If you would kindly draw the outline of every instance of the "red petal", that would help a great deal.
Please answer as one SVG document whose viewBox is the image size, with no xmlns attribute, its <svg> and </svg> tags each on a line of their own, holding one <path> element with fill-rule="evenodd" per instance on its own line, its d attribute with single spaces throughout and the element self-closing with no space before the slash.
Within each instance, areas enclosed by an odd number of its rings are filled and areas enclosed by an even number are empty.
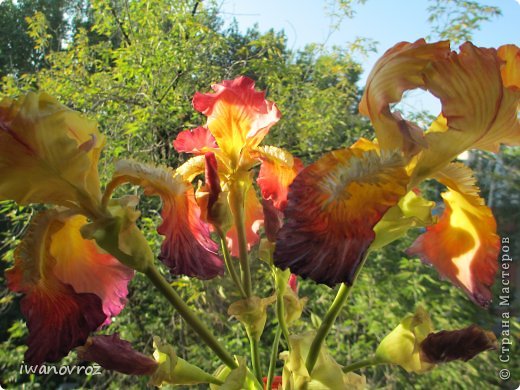
<svg viewBox="0 0 520 390">
<path fill-rule="evenodd" d="M 209 149 L 218 148 L 215 138 L 206 127 L 198 127 L 193 130 L 185 130 L 179 133 L 173 144 L 174 147 L 177 152 L 182 152 L 196 154 L 196 155 L 203 154 Z"/>
<path fill-rule="evenodd" d="M 117 259 L 108 254 L 101 253 L 94 241 L 83 239 L 80 233 L 80 228 L 88 222 L 84 216 L 74 216 L 67 220 L 59 231 L 53 234 L 50 248 L 50 252 L 56 262 L 53 272 L 64 284 L 70 284 L 76 293 L 94 293 L 102 299 L 104 312 L 107 318 L 104 324 L 109 324 L 112 317 L 117 316 L 125 306 L 128 292 L 127 286 L 134 274 L 133 270 L 120 263 Z"/>
<path fill-rule="evenodd" d="M 241 76 L 233 80 L 225 80 L 220 84 L 213 85 L 214 93 L 202 94 L 197 92 L 193 99 L 193 107 L 208 117 L 207 126 L 215 138 L 217 143 L 222 151 L 230 160 L 233 167 L 237 166 L 241 152 L 245 148 L 254 148 L 259 144 L 268 132 L 271 126 L 275 124 L 280 118 L 280 113 L 274 103 L 265 100 L 265 94 L 254 90 L 254 81 L 246 77 Z"/>
<path fill-rule="evenodd" d="M 210 237 L 209 225 L 202 220 L 200 210 L 195 200 L 193 188 L 181 176 L 166 168 L 155 167 L 128 160 L 118 161 L 112 182 L 112 186 L 125 182 L 129 182 L 142 186 L 146 195 L 159 195 L 163 203 L 161 214 L 163 221 L 156 231 L 165 236 L 159 257 L 170 269 L 173 274 L 182 274 L 203 279 L 208 279 L 224 273 L 224 263 L 218 256 L 218 246 Z"/>
<path fill-rule="evenodd" d="M 271 200 L 276 208 L 283 211 L 287 203 L 288 188 L 296 176 L 304 167 L 301 160 L 292 156 L 288 151 L 271 146 L 258 148 L 258 155 L 262 162 L 257 180 L 259 186 L 264 199 Z"/>
<path fill-rule="evenodd" d="M 26 353 L 26 360 L 32 365 L 40 364 L 46 361 L 56 361 L 67 355 L 71 349 L 84 343 L 90 333 L 98 328 L 106 319 L 101 300 L 97 295 L 90 293 L 76 293 L 70 285 L 62 283 L 53 272 L 56 260 L 50 253 L 50 242 L 55 231 L 59 230 L 62 224 L 56 217 L 57 213 L 48 211 L 38 215 L 32 222 L 28 232 L 15 252 L 15 266 L 6 272 L 8 287 L 14 291 L 21 292 L 25 294 L 21 301 L 21 312 L 26 319 L 29 332 L 27 343 L 29 347 Z"/>
<path fill-rule="evenodd" d="M 164 221 L 157 230 L 161 234 L 165 236 L 159 257 L 170 269 L 173 274 L 182 274 L 203 279 L 209 279 L 222 274 L 224 270 L 224 263 L 218 256 L 218 245 L 210 237 L 209 225 L 202 221 L 199 208 L 195 200 L 193 189 L 189 188 L 184 194 L 176 197 L 163 197 L 163 209 L 161 215 Z"/>
</svg>

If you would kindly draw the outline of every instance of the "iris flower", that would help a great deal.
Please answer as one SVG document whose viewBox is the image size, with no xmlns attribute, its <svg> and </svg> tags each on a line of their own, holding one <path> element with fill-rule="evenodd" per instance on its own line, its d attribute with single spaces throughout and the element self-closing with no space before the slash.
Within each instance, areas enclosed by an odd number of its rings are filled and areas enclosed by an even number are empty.
<svg viewBox="0 0 520 390">
<path fill-rule="evenodd" d="M 145 190 L 145 194 L 161 196 L 162 202 L 162 223 L 157 232 L 165 236 L 159 257 L 174 275 L 186 275 L 208 280 L 224 272 L 224 264 L 218 254 L 218 247 L 211 237 L 211 231 L 217 229 L 225 234 L 231 255 L 236 256 L 240 254 L 237 221 L 244 220 L 246 251 L 259 242 L 259 230 L 264 220 L 263 208 L 254 188 L 252 168 L 260 163 L 260 172 L 257 180 L 264 200 L 279 213 L 286 205 L 288 186 L 302 166 L 301 162 L 284 150 L 271 146 L 258 146 L 268 132 L 280 117 L 280 112 L 274 103 L 266 100 L 263 92 L 256 91 L 252 80 L 242 76 L 213 86 L 214 93 L 197 93 L 193 100 L 193 107 L 208 117 L 206 126 L 184 131 L 178 135 L 173 144 L 177 151 L 195 155 L 176 169 L 151 166 L 133 161 L 121 161 L 117 163 L 113 178 L 105 194 L 125 182 L 141 185 Z M 205 173 L 206 182 L 195 191 L 191 183 L 197 176 Z"/>
<path fill-rule="evenodd" d="M 25 360 L 31 364 L 40 364 L 45 361 L 56 361 L 67 355 L 71 349 L 84 343 L 91 332 L 109 323 L 125 306 L 128 283 L 133 276 L 133 271 L 99 248 L 94 241 L 82 238 L 80 228 L 87 223 L 87 218 L 94 220 L 103 216 L 97 166 L 99 156 L 104 143 L 104 137 L 98 132 L 95 123 L 70 110 L 45 93 L 30 93 L 19 100 L 3 99 L 0 106 L 0 200 L 14 200 L 20 204 L 41 203 L 55 206 L 37 214 L 30 223 L 28 230 L 14 254 L 15 266 L 5 272 L 10 290 L 23 293 L 21 310 L 26 319 L 29 332 Z"/>
<path fill-rule="evenodd" d="M 289 189 L 284 225 L 278 234 L 274 256 L 276 265 L 283 269 L 290 268 L 291 272 L 331 286 L 341 283 L 351 284 L 361 262 L 370 250 L 376 249 L 402 236 L 410 227 L 426 227 L 426 232 L 417 239 L 408 252 L 435 266 L 440 274 L 465 291 L 473 301 L 484 306 L 492 299 L 490 290 L 497 268 L 499 245 L 494 216 L 480 196 L 472 171 L 461 163 L 452 162 L 459 154 L 470 148 L 498 152 L 500 145 L 518 145 L 520 141 L 520 126 L 518 116 L 520 92 L 520 49 L 513 45 L 503 46 L 497 50 L 476 47 L 470 43 L 463 44 L 458 53 L 450 50 L 449 41 L 428 44 L 421 39 L 414 43 L 399 43 L 384 54 L 370 74 L 360 105 L 360 112 L 370 118 L 376 133 L 377 141 L 361 140 L 351 147 L 329 153 L 300 172 Z M 404 92 L 416 88 L 427 90 L 442 101 L 442 112 L 426 131 L 391 110 L 391 105 L 400 101 Z M 448 188 L 442 195 L 445 205 L 443 215 L 437 220 L 430 215 L 433 204 L 418 195 L 416 188 L 424 179 L 435 179 Z"/>
</svg>

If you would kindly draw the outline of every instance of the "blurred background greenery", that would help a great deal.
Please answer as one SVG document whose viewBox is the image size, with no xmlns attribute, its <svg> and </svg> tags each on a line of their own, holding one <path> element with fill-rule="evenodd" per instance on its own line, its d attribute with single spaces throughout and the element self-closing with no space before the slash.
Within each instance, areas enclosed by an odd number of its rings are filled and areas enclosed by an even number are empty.
<svg viewBox="0 0 520 390">
<path fill-rule="evenodd" d="M 115 159 L 130 158 L 176 167 L 187 158 L 174 152 L 171 143 L 179 131 L 200 125 L 206 120 L 190 106 L 195 91 L 208 91 L 211 84 L 243 74 L 256 80 L 258 89 L 267 89 L 268 99 L 276 102 L 284 117 L 271 131 L 265 143 L 284 147 L 308 163 L 327 151 L 351 145 L 359 136 L 373 137 L 370 123 L 358 114 L 357 107 L 362 91 L 356 84 L 364 68 L 351 57 L 354 51 L 372 50 L 369 42 L 357 41 L 350 46 L 329 48 L 312 43 L 299 50 L 290 50 L 283 30 L 262 32 L 256 27 L 241 33 L 236 24 L 224 25 L 217 2 L 188 0 L 9 0 L 0 2 L 0 95 L 13 97 L 34 89 L 46 90 L 69 107 L 97 120 L 108 141 L 99 167 L 103 178 L 108 179 Z M 500 333 L 501 320 L 497 289 L 494 304 L 486 311 L 475 306 L 462 293 L 417 259 L 405 258 L 404 252 L 418 232 L 414 233 L 369 260 L 348 303 L 326 341 L 340 365 L 358 361 L 374 350 L 379 340 L 398 324 L 399 320 L 421 302 L 431 314 L 436 329 L 455 329 L 475 323 Z M 27 332 L 18 304 L 20 297 L 7 290 L 3 274 L 12 264 L 14 249 L 26 229 L 29 217 L 41 206 L 19 207 L 9 202 L 0 202 L 0 385 L 4 388 L 70 389 L 75 388 L 146 388 L 146 378 L 129 377 L 104 370 L 101 376 L 34 376 L 20 373 Z M 118 332 L 139 350 L 150 353 L 152 336 L 157 335 L 174 345 L 179 355 L 211 372 L 220 365 L 168 305 L 139 274 L 130 285 L 129 301 L 125 309 L 103 333 Z M 495 351 L 486 352 L 468 363 L 449 363 L 423 375 L 408 374 L 398 367 L 380 366 L 363 370 L 370 388 L 461 389 L 517 388 L 520 373 L 518 357 L 518 299 L 510 309 L 513 344 L 510 381 L 502 382 L 496 373 L 502 366 Z M 519 186 L 520 151 L 506 148 L 498 155 L 472 151 L 466 162 L 476 170 L 483 195 L 496 214 L 501 237 L 510 237 L 514 256 L 518 260 Z M 229 304 L 239 298 L 228 279 L 220 278 L 207 282 L 172 276 L 171 283 L 234 354 L 247 356 L 247 339 L 237 322 L 226 315 Z M 468 39 L 480 23 L 500 14 L 500 10 L 471 1 L 431 1 L 432 35 L 460 41 Z M 317 328 L 335 293 L 328 288 L 304 281 L 300 283 L 300 295 L 310 297 L 301 320 L 294 327 L 293 332 Z M 159 200 L 142 197 L 140 206 L 143 216 L 139 222 L 156 250 L 162 238 L 154 232 L 159 220 Z M 266 266 L 257 260 L 252 266 L 257 296 L 270 296 L 274 289 Z M 276 324 L 268 322 L 262 341 L 262 359 L 266 367 Z M 348 18 L 360 1 L 337 0 L 338 11 Z M 432 200 L 439 201 L 440 188 L 428 183 L 423 189 Z M 74 352 L 60 364 L 80 364 Z M 426 121 L 429 114 L 416 110 L 414 119 Z M 435 24 L 440 16 L 455 18 L 449 24 Z M 517 287 L 518 267 L 514 266 L 512 284 Z M 460 12 L 448 11 L 447 4 Z M 463 15 L 475 15 L 467 21 Z M 127 191 L 140 192 L 128 186 Z"/>
</svg>

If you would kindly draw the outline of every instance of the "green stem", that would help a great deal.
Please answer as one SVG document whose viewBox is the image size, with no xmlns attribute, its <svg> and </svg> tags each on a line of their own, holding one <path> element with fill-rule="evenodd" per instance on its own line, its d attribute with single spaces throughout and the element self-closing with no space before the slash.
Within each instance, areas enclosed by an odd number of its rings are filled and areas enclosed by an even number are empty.
<svg viewBox="0 0 520 390">
<path fill-rule="evenodd" d="M 349 295 L 351 287 L 343 283 L 337 293 L 336 297 L 327 312 L 323 320 L 311 345 L 306 361 L 306 366 L 309 373 L 311 373 L 315 365 L 320 352 L 322 343 L 333 325 L 335 320 Z"/>
<path fill-rule="evenodd" d="M 288 345 L 289 350 L 290 348 L 288 327 L 285 320 L 285 311 L 283 297 L 283 292 L 281 292 L 278 288 L 277 290 L 276 311 L 279 327 Z"/>
<path fill-rule="evenodd" d="M 346 301 L 355 282 L 368 257 L 370 252 L 368 249 L 353 276 L 351 286 L 349 286 L 345 283 L 341 284 L 340 288 L 332 304 L 329 308 L 322 323 L 321 324 L 311 345 L 306 361 L 306 367 L 310 375 L 316 363 L 322 344 L 333 325 L 343 306 Z"/>
<path fill-rule="evenodd" d="M 220 237 L 221 241 L 221 247 L 223 254 L 225 264 L 228 271 L 232 279 L 239 290 L 241 295 L 244 300 L 247 296 L 235 268 L 227 246 L 224 233 L 217 226 L 217 232 Z"/>
<path fill-rule="evenodd" d="M 382 362 L 380 362 L 374 357 L 366 359 L 356 362 L 344 367 L 343 370 L 346 373 L 363 368 L 375 365 L 382 364 Z"/>
<path fill-rule="evenodd" d="M 239 246 L 239 256 L 242 273 L 242 284 L 247 299 L 252 296 L 252 283 L 247 244 L 247 238 L 245 222 L 245 209 L 244 196 L 234 196 L 234 203 L 232 206 L 235 226 L 237 231 L 237 235 Z M 258 341 L 253 336 L 248 334 L 249 338 L 251 354 L 251 359 L 255 376 L 262 384 L 262 374 L 260 362 L 260 357 Z"/>
<path fill-rule="evenodd" d="M 257 380 L 261 383 L 262 383 L 262 378 L 263 378 L 260 361 L 259 350 L 258 341 L 251 335 L 249 335 L 250 344 L 251 356 L 251 357 L 253 368 L 254 373 Z"/>
<path fill-rule="evenodd" d="M 166 298 L 188 324 L 201 338 L 217 355 L 227 366 L 233 369 L 238 367 L 238 366 L 234 359 L 192 311 L 177 293 L 173 289 L 170 285 L 159 272 L 155 266 L 151 265 L 144 271 L 145 274 L 156 287 Z"/>
<path fill-rule="evenodd" d="M 244 206 L 243 197 L 238 197 L 233 208 L 234 221 L 237 232 L 239 247 L 239 256 L 242 273 L 242 283 L 247 297 L 252 297 L 252 285 L 250 267 L 248 256 L 247 243 L 247 239 L 245 223 Z"/>
<path fill-rule="evenodd" d="M 267 380 L 266 389 L 271 389 L 275 371 L 276 366 L 276 362 L 278 359 L 278 351 L 279 343 L 282 332 L 281 326 L 278 326 L 273 343 L 271 353 L 268 373 Z"/>
</svg>

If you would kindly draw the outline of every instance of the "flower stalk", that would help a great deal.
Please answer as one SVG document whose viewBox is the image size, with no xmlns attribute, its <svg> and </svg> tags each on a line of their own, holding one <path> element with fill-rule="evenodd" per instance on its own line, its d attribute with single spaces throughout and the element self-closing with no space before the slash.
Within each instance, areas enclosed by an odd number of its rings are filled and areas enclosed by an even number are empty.
<svg viewBox="0 0 520 390">
<path fill-rule="evenodd" d="M 239 276 L 235 268 L 226 242 L 225 235 L 221 230 L 217 228 L 217 231 L 221 241 L 221 247 L 226 268 L 231 277 L 239 291 L 242 298 L 245 299 L 247 296 Z"/>
<path fill-rule="evenodd" d="M 312 371 L 317 361 L 321 347 L 326 337 L 333 325 L 336 319 L 349 296 L 355 282 L 369 255 L 369 251 L 368 250 L 355 273 L 352 280 L 352 284 L 350 286 L 345 283 L 342 283 L 334 300 L 328 310 L 323 320 L 311 345 L 306 361 L 306 368 L 311 375 Z"/>
<path fill-rule="evenodd" d="M 192 311 L 177 293 L 173 289 L 170 285 L 159 272 L 155 266 L 151 266 L 146 269 L 144 273 L 148 278 L 161 293 L 171 304 L 188 324 L 215 353 L 220 358 L 224 364 L 233 369 L 238 367 L 234 359 L 207 328 Z"/>
<path fill-rule="evenodd" d="M 376 357 L 372 357 L 370 358 L 361 360 L 353 363 L 343 368 L 343 372 L 346 373 L 358 370 L 364 368 L 380 364 L 382 364 L 382 362 L 378 361 Z"/>
<path fill-rule="evenodd" d="M 279 325 L 277 328 L 273 342 L 272 347 L 268 372 L 267 378 L 266 389 L 271 389 L 272 387 L 276 365 L 276 361 L 278 360 L 278 351 L 280 339 L 282 332 L 282 327 Z"/>
</svg>

